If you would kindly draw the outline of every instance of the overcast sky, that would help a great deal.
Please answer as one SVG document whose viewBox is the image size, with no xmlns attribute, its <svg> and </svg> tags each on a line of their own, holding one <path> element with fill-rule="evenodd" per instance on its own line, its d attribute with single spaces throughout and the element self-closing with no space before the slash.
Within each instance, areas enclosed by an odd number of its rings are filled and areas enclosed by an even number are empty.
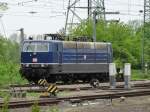
<svg viewBox="0 0 150 112">
<path fill-rule="evenodd" d="M 25 29 L 25 33 L 29 35 L 32 34 L 37 34 L 52 33 L 56 33 L 59 29 L 63 28 L 65 24 L 67 4 L 68 4 L 68 0 L 38 0 L 35 2 L 29 2 L 33 0 L 0 0 L 0 2 L 7 2 L 8 4 L 9 9 L 8 10 L 4 12 L 0 11 L 1 14 L 3 14 L 2 19 L 1 17 L 6 33 L 6 35 L 9 35 L 13 33 L 17 33 L 18 28 L 23 28 Z M 143 19 L 143 15 L 139 13 L 139 10 L 143 10 L 143 1 L 145 0 L 105 0 L 105 3 L 106 11 L 118 11 L 121 13 L 118 15 L 107 15 L 107 20 L 112 19 L 119 19 L 122 21 L 127 22 L 131 20 L 141 20 Z M 77 5 L 81 6 L 85 6 L 87 0 L 80 0 L 81 2 Z M 79 10 L 80 14 L 78 15 L 83 16 L 86 12 L 86 10 Z M 0 33 L 4 34 L 4 32 L 1 23 L 0 26 Z M 34 14 L 29 13 L 30 12 L 38 12 Z"/>
</svg>

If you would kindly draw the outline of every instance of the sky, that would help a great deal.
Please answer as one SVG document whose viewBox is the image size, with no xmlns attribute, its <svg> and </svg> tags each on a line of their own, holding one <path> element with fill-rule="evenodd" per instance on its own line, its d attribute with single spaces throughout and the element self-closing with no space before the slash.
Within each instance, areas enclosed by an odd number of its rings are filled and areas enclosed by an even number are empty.
<svg viewBox="0 0 150 112">
<path fill-rule="evenodd" d="M 0 2 L 4 2 L 9 4 L 8 5 L 9 9 L 5 11 L 0 11 L 1 16 L 2 15 L 0 23 L 0 33 L 4 35 L 8 36 L 14 33 L 18 33 L 17 29 L 24 28 L 25 32 L 25 34 L 29 35 L 33 35 L 49 33 L 55 33 L 57 32 L 65 26 L 66 14 L 68 2 L 68 0 L 0 0 Z M 142 20 L 144 15 L 139 13 L 139 10 L 143 10 L 143 1 L 145 0 L 105 0 L 105 4 L 106 12 L 118 11 L 121 13 L 118 15 L 106 15 L 106 19 L 109 20 L 113 19 L 118 20 L 125 22 L 127 22 L 133 20 Z M 78 15 L 84 18 L 86 18 L 87 13 L 85 9 L 79 9 L 81 10 L 76 10 Z M 81 6 L 85 6 L 87 4 L 87 0 L 80 0 L 80 1 L 77 5 Z M 68 20 L 70 20 L 72 16 L 70 14 L 70 19 Z M 32 12 L 37 12 L 35 13 L 30 13 Z M 72 2 L 75 0 L 71 0 Z"/>
</svg>

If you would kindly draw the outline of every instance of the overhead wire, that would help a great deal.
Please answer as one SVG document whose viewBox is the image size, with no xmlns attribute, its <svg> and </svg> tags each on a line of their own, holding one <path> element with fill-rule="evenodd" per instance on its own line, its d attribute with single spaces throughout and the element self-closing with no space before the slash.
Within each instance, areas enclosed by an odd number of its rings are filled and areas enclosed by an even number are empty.
<svg viewBox="0 0 150 112">
<path fill-rule="evenodd" d="M 144 6 L 144 4 L 140 4 L 144 2 L 143 1 L 139 1 L 135 3 L 135 2 L 132 1 L 134 0 L 125 0 L 128 2 L 122 1 L 113 0 L 113 2 L 110 2 L 110 0 L 108 2 L 107 0 L 104 2 L 108 5 L 106 6 L 113 6 L 114 7 L 115 6 L 117 10 L 118 11 L 121 13 L 118 15 L 124 16 L 128 16 L 128 21 L 131 20 L 136 19 L 132 17 L 139 17 L 137 19 L 141 18 L 141 13 L 139 12 L 140 8 L 142 10 Z M 125 9 L 127 10 L 122 10 L 123 9 L 119 7 L 122 6 L 128 7 Z M 109 9 L 105 8 L 109 11 L 113 9 L 107 8 Z M 137 9 L 134 8 L 137 7 Z M 114 8 L 113 11 L 115 10 Z M 119 10 L 120 8 L 121 10 Z"/>
<path fill-rule="evenodd" d="M 13 16 L 19 16 L 26 17 L 30 17 L 43 18 L 48 18 L 46 19 L 54 18 L 62 16 L 63 16 L 65 15 L 60 15 L 48 16 L 41 16 L 33 15 L 29 15 L 17 14 L 12 14 L 4 13 L 4 15 Z"/>
<path fill-rule="evenodd" d="M 2 18 L 2 17 L 1 15 L 0 20 L 3 31 L 4 36 L 7 37 L 5 28 Z"/>
<path fill-rule="evenodd" d="M 21 6 L 19 4 L 21 4 L 21 3 L 28 3 L 28 5 L 23 5 L 22 7 L 30 7 L 31 8 L 31 12 L 33 12 L 33 11 L 35 7 L 38 8 L 39 10 L 42 9 L 43 10 L 43 8 L 52 9 L 52 7 L 53 5 L 50 6 L 48 7 L 42 6 L 43 4 L 39 4 L 38 5 L 37 4 L 36 5 L 34 4 L 34 5 L 31 5 L 31 3 L 29 3 L 35 1 L 35 0 L 30 0 L 30 1 L 23 1 L 23 2 L 18 2 L 18 3 L 15 2 L 15 3 L 14 2 L 12 3 L 12 2 L 11 3 L 8 3 L 8 5 L 11 5 L 11 6 Z M 5 12 L 0 12 L 6 15 L 13 15 L 13 16 L 29 16 L 30 17 L 29 15 L 22 15 L 22 14 L 30 13 L 30 12 L 22 12 L 21 10 L 20 12 L 7 12 L 6 14 Z M 37 14 L 42 14 L 43 15 L 43 14 L 49 14 L 50 13 L 50 11 L 47 10 L 45 10 L 45 12 L 42 11 L 34 11 L 34 12 L 36 12 Z M 55 8 L 55 10 L 51 10 L 51 12 L 58 12 L 62 14 L 61 16 L 64 16 L 64 11 L 61 10 L 59 10 Z M 50 3 L 52 3 L 52 1 L 53 1 L 53 3 L 56 3 L 56 2 L 54 2 L 54 0 L 50 1 Z M 16 13 L 21 13 L 21 15 L 19 14 L 19 15 L 16 15 Z M 31 17 L 38 17 L 38 16 L 34 16 L 33 15 Z M 50 17 L 57 17 L 57 15 L 56 16 L 50 16 Z M 46 3 L 42 1 L 42 3 Z M 13 14 L 12 13 L 15 13 L 15 15 Z M 59 3 L 58 1 L 57 3 Z M 64 1 L 63 1 L 64 4 Z M 48 2 L 47 2 L 48 3 Z M 61 12 L 60 11 L 61 11 Z M 11 13 L 11 14 L 10 14 Z M 58 14 L 58 13 L 57 13 Z M 59 15 L 60 16 L 60 15 Z M 43 18 L 43 17 L 42 18 Z"/>
<path fill-rule="evenodd" d="M 112 2 L 105 0 L 105 3 L 110 4 L 108 3 L 119 5 L 128 5 L 128 2 L 120 1 L 114 1 Z M 144 6 L 144 4 L 142 5 L 139 3 L 140 4 L 134 3 L 133 5 L 133 3 L 129 5 L 133 6 Z M 142 1 L 143 1 L 144 0 L 142 0 Z"/>
<path fill-rule="evenodd" d="M 6 3 L 10 6 L 14 6 L 23 7 L 31 8 L 32 7 L 39 9 L 39 8 L 46 9 L 50 9 L 55 8 L 55 10 L 58 6 L 60 9 L 60 6 L 62 6 L 62 4 L 57 4 L 60 2 L 54 2 L 50 4 L 45 4 L 47 5 L 43 4 L 46 2 L 36 2 L 36 4 L 31 3 L 33 4 L 30 3 L 26 4 L 22 4 L 21 6 L 20 2 L 18 3 L 16 3 L 12 2 L 14 3 L 10 2 L 3 2 Z M 63 9 L 64 8 L 62 8 L 62 9 Z M 57 6 L 57 7 L 56 7 L 56 6 Z"/>
<path fill-rule="evenodd" d="M 27 0 L 25 0 L 23 4 L 18 4 L 18 2 L 16 1 L 20 1 L 19 0 L 15 0 L 16 2 L 7 2 L 8 4 L 9 5 L 13 7 L 16 6 L 26 8 L 31 8 L 31 10 L 34 10 L 34 7 L 37 11 L 37 14 L 28 15 L 29 12 L 21 12 L 23 11 L 17 12 L 12 12 L 4 13 L 4 15 L 19 16 L 26 17 L 30 17 L 45 18 L 49 18 L 47 19 L 61 16 L 64 16 L 65 12 L 67 8 L 67 4 L 65 3 L 68 3 L 64 0 L 39 0 L 36 2 L 28 2 L 28 3 L 26 2 Z M 112 5 L 113 3 L 113 6 L 119 6 L 121 5 L 128 6 L 128 9 L 126 10 L 118 10 L 121 11 L 119 15 L 124 16 L 139 16 L 138 11 L 136 13 L 136 10 L 133 10 L 130 8 L 134 6 L 139 7 L 143 7 L 143 5 L 139 3 L 143 1 L 141 1 L 138 3 L 129 3 L 130 1 L 128 0 L 128 2 L 120 1 L 118 1 L 120 0 L 111 2 L 107 0 L 105 1 L 106 5 L 107 8 L 107 5 Z M 62 15 L 48 16 L 40 16 L 45 14 L 47 13 L 56 13 L 54 14 L 62 13 Z M 107 10 L 109 11 L 113 10 L 109 8 Z M 38 10 L 42 10 L 41 9 L 46 11 L 44 12 L 45 11 L 40 11 Z M 33 0 L 29 0 L 27 1 L 35 1 Z M 83 0 L 82 3 L 85 3 Z M 114 8 L 113 11 L 115 10 Z M 49 9 L 51 10 L 48 10 Z"/>
<path fill-rule="evenodd" d="M 36 5 L 27 5 L 27 7 L 32 7 L 36 6 L 38 9 L 39 7 Z M 41 6 L 40 8 L 46 8 L 46 7 Z M 50 9 L 51 9 L 51 7 L 47 7 Z M 127 11 L 130 12 L 134 12 L 132 11 Z M 56 3 L 56 2 L 55 1 L 55 3 Z M 25 7 L 26 7 L 26 6 L 25 5 Z M 56 11 L 55 10 L 55 12 L 56 12 Z M 58 10 L 58 12 L 59 12 L 59 11 Z"/>
<path fill-rule="evenodd" d="M 126 10 L 122 10 L 122 11 L 126 11 Z M 130 11 L 130 12 L 134 12 L 134 11 Z M 53 11 L 53 12 L 56 12 L 56 11 Z M 20 13 L 23 13 L 23 12 L 20 12 Z M 60 12 L 60 13 L 63 13 L 63 12 Z M 57 12 L 59 12 L 59 10 Z M 30 5 L 33 6 L 33 5 Z M 129 10 L 128 11 L 129 12 Z M 135 12 L 137 12 L 135 11 Z M 27 13 L 25 12 L 25 13 Z M 38 7 L 38 6 L 37 7 Z M 50 8 L 50 7 L 49 7 Z M 43 12 L 42 12 L 43 13 Z"/>
</svg>

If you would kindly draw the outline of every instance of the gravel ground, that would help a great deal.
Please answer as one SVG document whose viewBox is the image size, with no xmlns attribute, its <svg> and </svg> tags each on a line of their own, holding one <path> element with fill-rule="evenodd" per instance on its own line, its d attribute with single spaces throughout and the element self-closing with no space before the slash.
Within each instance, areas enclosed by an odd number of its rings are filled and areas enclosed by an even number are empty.
<svg viewBox="0 0 150 112">
<path fill-rule="evenodd" d="M 66 102 L 54 107 L 48 107 L 50 106 L 45 107 L 41 107 L 41 111 L 39 112 L 150 112 L 150 96 L 141 96 L 143 97 L 139 97 L 125 98 L 125 101 L 121 101 L 121 99 L 114 99 L 111 104 L 110 100 L 102 100 L 89 102 L 85 102 L 82 104 L 77 105 L 73 105 L 66 103 Z M 93 88 L 93 91 L 89 90 L 84 90 L 73 92 L 65 91 L 58 95 L 59 96 L 63 97 L 64 96 L 76 96 L 81 95 L 101 94 L 113 92 L 112 90 L 94 90 Z M 8 111 L 10 112 L 32 112 L 32 109 L 30 108 L 22 108 L 20 109 L 14 109 Z M 32 95 L 28 95 L 27 99 L 37 99 L 39 95 L 40 94 L 30 94 Z M 16 101 L 16 99 L 11 99 L 14 100 Z M 134 91 L 134 89 L 131 90 Z M 1 98 L 0 101 L 1 103 Z M 124 91 L 123 89 L 122 91 Z M 78 88 L 78 85 L 77 86 Z"/>
<path fill-rule="evenodd" d="M 122 100 L 118 99 L 113 100 L 112 104 L 103 104 L 93 105 L 85 107 L 80 107 L 70 109 L 72 110 L 67 110 L 64 112 L 150 112 L 150 96 L 146 96 L 142 97 L 137 97 L 129 98 L 125 98 L 125 101 L 120 101 Z"/>
<path fill-rule="evenodd" d="M 110 103 L 102 103 L 95 105 L 85 106 L 67 109 L 63 112 L 150 112 L 150 96 L 146 96 L 142 97 L 137 97 L 129 98 L 125 98 L 125 101 L 120 101 L 122 100 L 118 99 L 113 100 L 112 104 Z"/>
<path fill-rule="evenodd" d="M 125 99 L 123 102 L 120 98 L 118 99 L 113 99 L 112 103 L 111 104 L 110 100 L 98 100 L 90 102 L 85 102 L 79 105 L 72 105 L 67 103 L 63 103 L 58 106 L 52 107 L 41 107 L 41 112 L 150 112 L 150 96 L 143 96 L 139 97 L 125 98 Z M 11 112 L 32 112 L 30 107 L 27 109 L 15 109 L 8 111 Z"/>
</svg>

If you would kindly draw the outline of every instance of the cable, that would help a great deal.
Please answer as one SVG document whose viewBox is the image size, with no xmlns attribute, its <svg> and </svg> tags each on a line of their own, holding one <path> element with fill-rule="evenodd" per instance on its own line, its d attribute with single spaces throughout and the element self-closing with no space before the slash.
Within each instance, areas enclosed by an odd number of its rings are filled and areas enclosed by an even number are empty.
<svg viewBox="0 0 150 112">
<path fill-rule="evenodd" d="M 29 15 L 23 15 L 19 14 L 21 15 L 13 14 L 4 13 L 3 15 L 16 16 L 29 17 L 31 17 L 42 18 L 40 19 L 44 18 L 51 19 L 49 18 L 54 18 L 62 16 L 63 16 L 65 15 L 60 15 L 48 16 L 41 16 Z"/>
<path fill-rule="evenodd" d="M 38 2 L 36 2 L 36 4 L 31 3 L 33 4 L 29 3 L 31 4 L 24 4 L 20 5 L 20 1 L 19 3 L 15 3 L 5 2 L 3 3 L 6 3 L 10 6 L 16 6 L 21 7 L 25 7 L 32 8 L 30 7 L 39 8 L 37 9 L 42 8 L 42 9 L 45 8 L 43 9 L 47 8 L 45 9 L 49 8 L 47 9 L 58 8 L 55 6 L 61 5 L 61 6 L 64 4 L 55 4 L 54 6 L 54 3 L 52 3 L 48 5 L 43 4 L 43 1 L 42 4 Z M 21 3 L 22 3 L 22 2 L 21 1 Z M 56 2 L 55 1 L 55 3 L 56 3 Z M 59 2 L 58 1 L 58 3 L 59 3 Z M 63 8 L 62 7 L 62 9 L 63 9 Z"/>
<path fill-rule="evenodd" d="M 18 6 L 19 4 L 23 5 L 27 3 L 30 3 L 38 1 L 36 0 L 30 0 L 30 1 L 18 2 Z"/>
<path fill-rule="evenodd" d="M 109 3 L 113 4 L 111 3 L 118 5 L 128 5 L 128 2 L 116 1 L 115 3 L 114 1 L 112 2 L 106 0 L 105 3 L 109 4 Z M 144 6 L 144 3 L 143 5 L 139 4 L 129 4 L 132 6 Z"/>
<path fill-rule="evenodd" d="M 38 12 L 35 17 L 35 15 L 20 15 L 23 13 L 26 14 L 24 13 L 28 13 L 30 12 L 21 12 L 23 11 L 18 12 L 14 12 L 4 13 L 5 15 L 19 16 L 30 17 L 49 18 L 46 16 L 37 16 L 37 14 L 39 15 L 43 15 L 47 13 L 49 13 L 48 10 L 49 9 L 54 9 L 50 12 L 53 13 L 60 13 L 64 14 L 67 8 L 66 9 L 64 9 L 65 5 L 67 7 L 67 5 L 65 1 L 66 0 L 58 0 L 60 1 L 52 0 L 37 0 L 37 2 L 34 2 L 34 0 L 30 0 L 26 1 L 24 0 L 24 2 L 16 2 L 18 1 L 20 0 L 16 0 L 13 2 L 7 2 L 8 4 L 9 5 L 13 7 L 14 6 L 19 6 L 19 7 L 21 6 L 17 4 L 19 3 L 23 3 L 23 6 L 20 7 L 31 8 L 32 11 L 34 7 L 35 8 L 38 8 L 35 10 L 38 10 L 35 12 Z M 138 11 L 132 10 L 131 9 L 132 6 L 143 7 L 143 5 L 136 3 L 132 4 L 134 3 L 129 3 L 130 1 L 128 0 L 128 2 L 120 1 L 115 1 L 111 2 L 106 0 L 106 4 L 109 5 L 109 4 L 113 5 L 111 4 L 122 5 L 128 5 L 128 10 L 118 10 L 121 11 L 120 15 L 122 15 L 139 16 L 138 14 L 131 14 L 134 13 L 138 13 Z M 82 1 L 80 2 L 81 4 L 79 5 L 82 5 L 87 2 Z M 43 9 L 41 10 L 46 9 L 48 9 L 44 12 L 45 11 L 37 11 Z M 107 9 L 108 11 L 113 9 Z M 15 15 L 17 14 L 16 13 L 22 13 L 20 14 Z M 59 7 L 62 6 L 61 8 Z M 15 13 L 15 14 L 11 14 L 14 13 Z M 65 15 L 60 15 L 63 16 Z M 54 17 L 56 16 L 51 16 Z M 80 12 L 81 14 L 81 11 Z"/>
<path fill-rule="evenodd" d="M 127 10 L 116 10 L 119 12 L 127 12 L 129 11 Z M 139 13 L 139 11 L 131 10 L 128 12 L 138 13 Z M 106 12 L 109 11 L 107 12 L 112 11 L 116 11 L 113 9 L 107 9 Z"/>
<path fill-rule="evenodd" d="M 0 20 L 3 31 L 5 37 L 7 37 L 6 32 L 2 18 L 2 17 L 1 15 Z"/>
<path fill-rule="evenodd" d="M 139 16 L 139 14 L 132 14 L 124 13 L 120 13 L 120 15 L 127 16 L 127 15 L 132 16 Z"/>
</svg>

